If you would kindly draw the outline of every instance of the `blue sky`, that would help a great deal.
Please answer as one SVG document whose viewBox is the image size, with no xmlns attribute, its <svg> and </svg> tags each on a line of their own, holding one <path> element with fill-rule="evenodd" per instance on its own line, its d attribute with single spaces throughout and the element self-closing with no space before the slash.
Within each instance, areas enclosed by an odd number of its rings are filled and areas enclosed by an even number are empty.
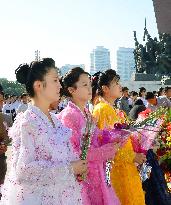
<svg viewBox="0 0 171 205">
<path fill-rule="evenodd" d="M 29 62 L 34 60 L 34 50 L 40 50 L 41 57 L 52 57 L 56 61 L 56 65 L 59 67 L 65 64 L 85 64 L 88 71 L 89 69 L 89 55 L 92 49 L 99 45 L 102 45 L 111 50 L 111 58 L 112 68 L 116 69 L 116 51 L 118 47 L 134 47 L 133 32 L 135 29 L 137 32 L 138 41 L 142 41 L 145 16 L 147 19 L 147 27 L 152 37 L 157 36 L 157 27 L 152 0 L 145 0 L 141 1 L 133 0 L 4 0 L 0 0 L 0 78 L 5 77 L 11 80 L 15 80 L 14 70 L 18 67 L 19 64 Z"/>
</svg>

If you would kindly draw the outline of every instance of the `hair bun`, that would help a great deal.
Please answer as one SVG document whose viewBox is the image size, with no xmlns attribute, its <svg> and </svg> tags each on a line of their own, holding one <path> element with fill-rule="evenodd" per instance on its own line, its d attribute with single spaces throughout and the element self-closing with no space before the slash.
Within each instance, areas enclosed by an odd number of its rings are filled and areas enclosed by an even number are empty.
<svg viewBox="0 0 171 205">
<path fill-rule="evenodd" d="M 15 71 L 17 81 L 22 84 L 26 84 L 27 82 L 29 72 L 30 68 L 28 64 L 23 64 L 19 65 L 19 66 Z"/>
</svg>

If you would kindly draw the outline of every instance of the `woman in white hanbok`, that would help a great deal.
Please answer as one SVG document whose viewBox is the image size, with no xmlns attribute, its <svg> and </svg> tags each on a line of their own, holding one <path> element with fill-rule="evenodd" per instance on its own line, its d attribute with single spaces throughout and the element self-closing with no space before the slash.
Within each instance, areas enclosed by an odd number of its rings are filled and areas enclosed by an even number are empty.
<svg viewBox="0 0 171 205">
<path fill-rule="evenodd" d="M 27 111 L 18 115 L 13 126 L 9 132 L 9 134 L 12 139 L 12 155 L 10 172 L 6 177 L 3 188 L 1 204 L 6 205 L 82 205 L 81 186 L 76 180 L 75 175 L 85 173 L 87 169 L 87 163 L 83 160 L 79 160 L 74 153 L 69 139 L 72 133 L 69 129 L 64 127 L 57 119 L 54 114 L 48 112 L 48 106 L 59 97 L 60 85 L 58 78 L 52 59 L 44 59 L 43 61 L 37 62 L 30 66 L 26 65 L 20 66 L 16 73 L 17 80 L 21 83 L 26 84 L 26 89 L 32 99 L 32 105 L 30 105 Z"/>
</svg>

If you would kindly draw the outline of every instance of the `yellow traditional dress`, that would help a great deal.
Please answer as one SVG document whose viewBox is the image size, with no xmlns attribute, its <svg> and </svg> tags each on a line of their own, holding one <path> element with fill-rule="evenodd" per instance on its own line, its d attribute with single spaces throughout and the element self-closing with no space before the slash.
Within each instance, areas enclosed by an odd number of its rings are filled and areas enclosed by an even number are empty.
<svg viewBox="0 0 171 205">
<path fill-rule="evenodd" d="M 120 200 L 122 205 L 145 205 L 145 199 L 139 174 L 135 165 L 133 161 L 135 156 L 130 138 L 127 143 L 119 150 L 115 156 L 114 160 L 112 164 L 112 167 L 110 175 L 111 175 L 111 183 L 114 188 L 115 191 Z M 120 111 L 114 108 L 106 102 L 102 100 L 94 107 L 93 114 L 94 118 L 97 120 L 97 124 L 100 129 L 113 127 L 114 123 L 123 123 L 126 119 L 123 113 Z"/>
</svg>

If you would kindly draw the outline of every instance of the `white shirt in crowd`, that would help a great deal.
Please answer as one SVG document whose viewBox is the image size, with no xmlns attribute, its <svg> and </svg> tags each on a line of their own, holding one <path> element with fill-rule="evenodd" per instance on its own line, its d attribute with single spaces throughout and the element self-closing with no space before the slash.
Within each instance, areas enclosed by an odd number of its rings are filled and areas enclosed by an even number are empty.
<svg viewBox="0 0 171 205">
<path fill-rule="evenodd" d="M 27 103 L 24 103 L 20 104 L 17 110 L 17 114 L 21 112 L 25 112 L 27 110 L 28 106 L 28 104 Z"/>
</svg>

